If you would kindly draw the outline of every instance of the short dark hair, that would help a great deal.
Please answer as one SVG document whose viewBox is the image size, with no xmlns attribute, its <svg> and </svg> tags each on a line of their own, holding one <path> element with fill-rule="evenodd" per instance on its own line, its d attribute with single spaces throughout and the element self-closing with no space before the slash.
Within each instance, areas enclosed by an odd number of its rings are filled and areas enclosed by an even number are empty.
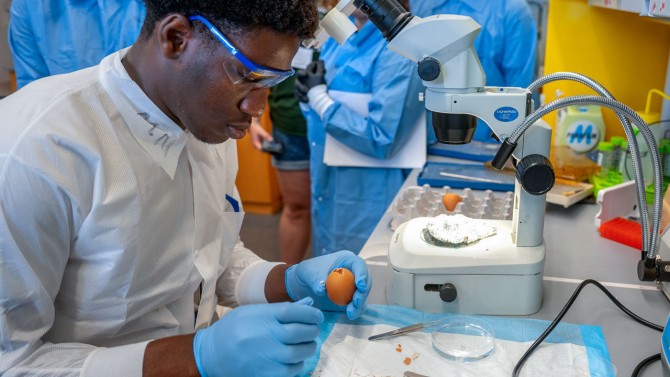
<svg viewBox="0 0 670 377">
<path fill-rule="evenodd" d="M 171 14 L 181 14 L 188 16 L 198 14 L 203 16 L 222 29 L 223 32 L 235 32 L 241 29 L 245 31 L 260 27 L 266 27 L 279 33 L 296 36 L 301 39 L 308 39 L 312 37 L 319 21 L 318 17 L 316 0 L 145 0 L 147 13 L 141 33 L 147 37 L 152 34 L 156 23 Z"/>
</svg>

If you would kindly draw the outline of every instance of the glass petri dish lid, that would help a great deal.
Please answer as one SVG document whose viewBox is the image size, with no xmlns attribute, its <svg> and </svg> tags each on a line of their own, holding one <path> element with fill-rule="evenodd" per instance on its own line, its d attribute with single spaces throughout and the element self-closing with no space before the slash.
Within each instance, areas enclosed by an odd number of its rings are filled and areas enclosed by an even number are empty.
<svg viewBox="0 0 670 377">
<path fill-rule="evenodd" d="M 443 325 L 435 329 L 431 335 L 433 348 L 437 351 L 438 354 L 450 360 L 462 362 L 470 362 L 479 360 L 485 358 L 493 352 L 495 347 L 495 333 L 493 327 L 487 322 L 477 317 L 467 316 L 452 316 L 447 318 Z"/>
</svg>

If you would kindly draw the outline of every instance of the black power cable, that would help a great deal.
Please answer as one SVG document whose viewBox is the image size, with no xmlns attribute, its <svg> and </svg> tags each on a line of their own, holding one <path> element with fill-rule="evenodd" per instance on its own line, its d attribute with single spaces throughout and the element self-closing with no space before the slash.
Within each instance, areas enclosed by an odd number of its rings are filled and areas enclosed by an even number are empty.
<svg viewBox="0 0 670 377">
<path fill-rule="evenodd" d="M 654 355 L 653 355 L 643 360 L 638 364 L 634 370 L 631 375 L 631 377 L 637 377 L 642 370 L 644 368 L 649 364 L 653 362 L 661 359 L 661 354 L 659 353 Z"/>
<path fill-rule="evenodd" d="M 544 332 L 528 349 L 517 363 L 513 371 L 513 376 L 518 377 L 521 369 L 527 360 L 536 349 L 554 329 L 562 319 L 570 308 L 583 288 L 588 284 L 592 284 L 599 288 L 622 311 L 636 321 L 649 328 L 662 332 L 665 327 L 657 325 L 642 318 L 633 313 L 622 304 L 601 284 L 597 281 L 592 279 L 586 279 L 577 288 L 566 304 L 558 315 Z M 648 363 L 654 360 L 653 359 L 643 364 L 640 368 L 641 369 Z"/>
</svg>

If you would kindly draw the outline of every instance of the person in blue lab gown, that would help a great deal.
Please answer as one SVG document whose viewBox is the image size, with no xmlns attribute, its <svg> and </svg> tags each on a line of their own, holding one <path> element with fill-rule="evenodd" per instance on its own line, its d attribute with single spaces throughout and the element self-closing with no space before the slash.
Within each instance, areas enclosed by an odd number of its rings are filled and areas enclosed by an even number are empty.
<svg viewBox="0 0 670 377">
<path fill-rule="evenodd" d="M 535 79 L 535 73 L 537 38 L 537 28 L 530 7 L 525 0 L 410 0 L 411 9 L 413 14 L 420 17 L 425 17 L 438 14 L 456 14 L 470 17 L 482 26 L 482 30 L 473 42 L 486 76 L 486 85 L 491 86 L 526 87 Z M 483 141 L 492 141 L 489 137 L 491 130 L 481 121 L 477 128 L 473 139 Z"/>
<path fill-rule="evenodd" d="M 13 0 L 10 11 L 9 44 L 12 52 L 18 88 L 20 88 L 42 77 L 65 73 L 96 65 L 107 55 L 133 44 L 139 34 L 145 15 L 145 6 L 142 0 Z"/>
<path fill-rule="evenodd" d="M 423 88 L 416 72 L 416 64 L 387 49 L 381 33 L 372 22 L 365 22 L 364 15 L 357 10 L 356 14 L 359 30 L 341 47 L 331 38 L 322 47 L 321 58 L 325 63 L 325 79 L 327 94 L 324 85 L 320 104 L 310 100 L 311 109 L 305 113 L 308 124 L 308 137 L 311 148 L 311 175 L 313 246 L 314 255 L 318 256 L 344 249 L 358 253 L 396 194 L 408 174 L 407 170 L 395 168 L 343 167 L 328 166 L 324 164 L 324 146 L 327 133 L 343 144 L 363 154 L 377 158 L 389 158 L 406 142 L 424 107 L 423 103 L 418 101 L 418 94 Z M 345 99 L 348 95 L 352 101 L 367 101 L 367 117 L 328 95 L 339 91 Z"/>
</svg>

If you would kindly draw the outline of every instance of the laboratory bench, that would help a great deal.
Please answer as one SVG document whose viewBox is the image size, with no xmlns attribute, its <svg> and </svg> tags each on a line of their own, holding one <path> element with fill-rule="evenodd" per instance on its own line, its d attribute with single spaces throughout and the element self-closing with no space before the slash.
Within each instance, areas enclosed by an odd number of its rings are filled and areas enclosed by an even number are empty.
<svg viewBox="0 0 670 377">
<path fill-rule="evenodd" d="M 635 269 L 641 253 L 632 248 L 600 237 L 594 223 L 600 205 L 579 203 L 567 208 L 551 204 L 547 204 L 544 231 L 546 254 L 543 282 L 543 303 L 538 313 L 523 317 L 552 321 L 556 317 L 581 282 L 586 279 L 594 279 L 604 285 L 620 302 L 634 313 L 649 321 L 663 326 L 670 311 L 670 303 L 653 282 L 639 282 Z M 611 359 L 617 368 L 617 376 L 630 376 L 636 365 L 647 357 L 660 352 L 661 342 L 661 333 L 641 325 L 629 317 L 618 308 L 595 285 L 587 285 L 564 317 L 563 322 L 601 326 L 604 334 Z M 368 302 L 374 304 L 387 304 L 386 291 L 390 278 L 388 263 L 388 248 L 393 232 L 390 225 L 392 212 L 387 210 L 359 254 L 368 264 L 374 282 Z M 641 376 L 662 376 L 661 362 L 657 361 L 645 368 Z M 420 170 L 415 169 L 408 177 L 399 193 L 406 187 L 416 185 Z"/>
</svg>

